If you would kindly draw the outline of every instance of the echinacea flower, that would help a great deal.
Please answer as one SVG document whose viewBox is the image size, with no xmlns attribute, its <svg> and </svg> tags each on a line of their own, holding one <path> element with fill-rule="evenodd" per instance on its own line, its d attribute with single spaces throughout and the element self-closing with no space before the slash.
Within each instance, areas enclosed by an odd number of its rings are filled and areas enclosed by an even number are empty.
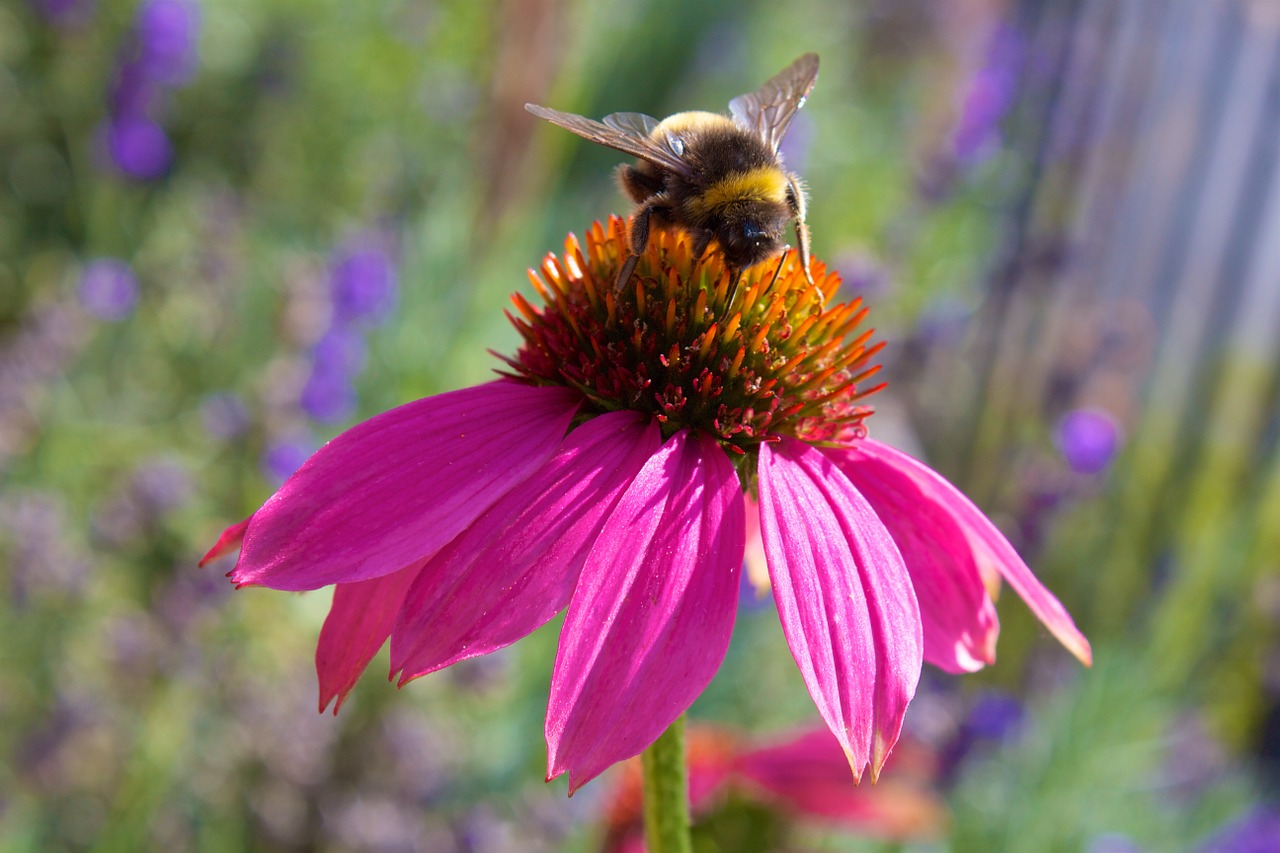
<svg viewBox="0 0 1280 853">
<path fill-rule="evenodd" d="M 840 745 L 825 726 L 811 726 L 759 742 L 727 729 L 702 724 L 688 728 L 689 804 L 695 825 L 714 825 L 719 818 L 756 835 L 762 821 L 785 837 L 792 825 L 810 824 L 888 840 L 921 841 L 938 837 L 948 820 L 947 808 L 935 788 L 940 764 L 938 756 L 921 742 L 905 737 L 899 741 L 886 766 L 885 774 L 877 786 L 854 786 Z M 602 853 L 642 853 L 642 775 L 639 759 L 622 764 L 607 802 Z M 738 849 L 725 839 L 715 838 L 722 849 Z M 744 820 L 738 810 L 751 809 L 754 819 Z"/>
<path fill-rule="evenodd" d="M 925 658 L 953 670 L 972 670 L 991 660 L 997 624 L 987 587 L 1002 575 L 1069 649 L 1088 662 L 1088 643 L 992 524 L 952 486 L 921 463 L 865 436 L 875 352 L 860 303 L 822 305 L 822 294 L 836 294 L 839 280 L 816 260 L 810 285 L 792 255 L 746 271 L 735 290 L 718 254 L 695 261 L 682 234 L 656 233 L 623 291 L 613 286 L 628 246 L 622 219 L 589 230 L 584 251 L 573 236 L 530 277 L 544 305 L 513 297 L 522 345 L 500 380 L 411 402 L 351 428 L 320 449 L 250 518 L 225 532 L 206 560 L 243 545 L 231 580 L 289 591 L 336 586 L 316 654 L 322 707 L 342 700 L 386 639 L 401 684 L 461 660 L 494 651 L 528 634 L 566 607 L 547 712 L 548 778 L 569 772 L 571 792 L 612 764 L 646 749 L 701 693 L 724 658 L 735 618 L 746 538 L 747 493 L 757 497 L 760 534 L 784 634 L 810 693 L 858 778 L 868 766 L 876 777 L 896 741 Z"/>
</svg>

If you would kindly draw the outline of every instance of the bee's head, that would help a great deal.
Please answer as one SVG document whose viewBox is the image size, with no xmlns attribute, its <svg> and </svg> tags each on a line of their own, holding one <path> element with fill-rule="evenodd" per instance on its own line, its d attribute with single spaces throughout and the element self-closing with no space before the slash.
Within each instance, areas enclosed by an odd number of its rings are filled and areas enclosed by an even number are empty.
<svg viewBox="0 0 1280 853">
<path fill-rule="evenodd" d="M 754 203 L 735 210 L 728 211 L 715 233 L 729 267 L 745 269 L 776 255 L 782 248 L 784 231 L 792 214 L 786 205 L 766 203 Z"/>
</svg>

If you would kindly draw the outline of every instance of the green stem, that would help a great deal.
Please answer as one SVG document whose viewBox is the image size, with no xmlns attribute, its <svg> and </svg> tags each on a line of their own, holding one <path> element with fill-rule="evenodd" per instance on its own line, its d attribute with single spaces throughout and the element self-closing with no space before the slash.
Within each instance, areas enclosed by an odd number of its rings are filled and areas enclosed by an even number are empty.
<svg viewBox="0 0 1280 853">
<path fill-rule="evenodd" d="M 688 798 L 688 776 L 685 753 L 684 718 L 683 714 L 642 754 L 644 809 L 647 853 L 691 853 Z"/>
</svg>

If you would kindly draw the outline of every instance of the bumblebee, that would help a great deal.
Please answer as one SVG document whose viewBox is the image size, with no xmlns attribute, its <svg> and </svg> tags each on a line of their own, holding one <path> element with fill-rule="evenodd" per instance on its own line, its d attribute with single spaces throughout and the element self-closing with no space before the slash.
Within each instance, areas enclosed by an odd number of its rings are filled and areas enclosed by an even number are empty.
<svg viewBox="0 0 1280 853">
<path fill-rule="evenodd" d="M 620 271 L 617 288 L 625 286 L 648 243 L 651 228 L 682 228 L 691 235 L 693 258 L 700 258 L 715 238 L 730 272 L 730 295 L 734 292 L 742 271 L 784 252 L 783 234 L 789 221 L 794 220 L 800 260 L 807 280 L 813 283 L 809 268 L 810 238 L 805 219 L 805 193 L 798 177 L 784 168 L 778 149 L 791 121 L 813 87 L 818 73 L 818 57 L 811 53 L 802 56 L 754 92 L 736 97 L 729 104 L 729 116 L 699 111 L 677 113 L 661 121 L 641 113 L 625 112 L 608 115 L 601 122 L 527 103 L 526 110 L 586 139 L 640 158 L 634 165 L 621 165 L 616 173 L 623 189 L 636 203 L 629 235 L 630 254 Z"/>
</svg>

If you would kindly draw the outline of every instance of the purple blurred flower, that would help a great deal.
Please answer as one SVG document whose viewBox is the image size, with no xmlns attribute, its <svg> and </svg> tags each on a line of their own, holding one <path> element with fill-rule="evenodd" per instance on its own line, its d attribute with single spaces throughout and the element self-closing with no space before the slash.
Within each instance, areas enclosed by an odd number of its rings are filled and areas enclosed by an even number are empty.
<svg viewBox="0 0 1280 853">
<path fill-rule="evenodd" d="M 848 248 L 838 252 L 832 261 L 841 277 L 841 291 L 854 296 L 870 297 L 887 295 L 891 288 L 892 282 L 889 272 L 871 253 L 859 248 Z"/>
<path fill-rule="evenodd" d="M 345 376 L 356 376 L 363 370 L 366 349 L 364 339 L 358 331 L 342 326 L 335 326 L 327 331 L 315 345 L 312 351 L 312 356 L 316 369 Z"/>
<path fill-rule="evenodd" d="M 810 152 L 816 135 L 816 130 L 811 114 L 801 112 L 796 114 L 789 129 L 780 146 L 780 154 L 787 168 L 794 172 L 803 173 L 808 165 Z"/>
<path fill-rule="evenodd" d="M 300 401 L 301 408 L 313 419 L 322 423 L 336 423 L 345 420 L 355 411 L 357 399 L 349 374 L 316 364 L 302 390 Z"/>
<path fill-rule="evenodd" d="M 125 118 L 144 118 L 155 103 L 160 90 L 141 62 L 131 61 L 121 64 L 118 68 L 110 90 L 109 104 L 112 116 L 118 121 Z"/>
<path fill-rule="evenodd" d="M 198 31 L 198 8 L 194 0 L 144 0 L 135 17 L 134 30 L 120 59 L 109 92 L 110 118 L 103 133 L 105 147 L 116 167 L 128 177 L 143 180 L 152 180 L 165 175 L 173 161 L 173 147 L 165 131 L 153 118 L 161 88 L 180 85 L 190 77 L 196 62 L 196 39 Z"/>
<path fill-rule="evenodd" d="M 239 396 L 229 392 L 219 392 L 211 395 L 205 399 L 201 406 L 201 415 L 202 423 L 207 434 L 216 439 L 227 440 L 244 435 L 249 429 L 251 422 L 249 411 Z"/>
<path fill-rule="evenodd" d="M 331 275 L 331 293 L 335 322 L 379 321 L 385 317 L 394 303 L 397 281 L 397 268 L 387 253 L 377 248 L 365 247 L 341 252 L 333 265 Z"/>
<path fill-rule="evenodd" d="M 29 0 L 29 4 L 35 13 L 47 23 L 58 28 L 71 29 L 81 28 L 91 22 L 96 10 L 97 0 Z"/>
<path fill-rule="evenodd" d="M 773 599 L 770 591 L 759 589 L 752 581 L 748 573 L 744 571 L 740 582 L 738 599 L 739 613 L 756 611 L 774 607 Z"/>
<path fill-rule="evenodd" d="M 301 466 L 304 461 L 315 451 L 315 445 L 309 439 L 283 439 L 269 446 L 263 454 L 261 465 L 264 474 L 277 485 L 282 483 Z"/>
<path fill-rule="evenodd" d="M 335 423 L 344 420 L 355 411 L 357 400 L 352 380 L 363 368 L 365 349 L 364 340 L 358 331 L 344 326 L 336 326 L 329 329 L 312 350 L 312 370 L 302 390 L 299 404 L 309 416 L 322 423 Z"/>
<path fill-rule="evenodd" d="M 140 117 L 120 117 L 111 121 L 107 129 L 107 146 L 112 160 L 119 170 L 127 176 L 141 180 L 151 180 L 161 177 L 168 171 L 173 159 L 172 146 L 163 128 L 149 119 Z"/>
<path fill-rule="evenodd" d="M 1220 831 L 1201 848 L 1201 853 L 1268 853 L 1280 849 L 1280 813 L 1273 808 L 1258 806 Z"/>
<path fill-rule="evenodd" d="M 1104 470 L 1114 458 L 1121 441 L 1120 429 L 1115 419 L 1103 410 L 1084 408 L 1070 411 L 1059 420 L 1055 430 L 1055 442 L 1070 468 L 1079 474 L 1095 474 Z"/>
<path fill-rule="evenodd" d="M 148 0 L 139 7 L 135 21 L 138 44 L 138 59 L 149 77 L 159 83 L 171 86 L 180 85 L 188 80 L 196 65 L 196 44 L 199 26 L 198 6 L 191 0 Z"/>
<path fill-rule="evenodd" d="M 952 137 L 953 152 L 957 160 L 968 163 L 981 160 L 998 137 L 999 123 L 1013 103 L 1017 89 L 1017 77 L 1022 58 L 1022 40 L 1017 30 L 1005 23 L 994 29 L 983 66 L 972 76 L 965 94 L 960 117 Z"/>
<path fill-rule="evenodd" d="M 8 601 L 17 608 L 24 607 L 30 597 L 44 596 L 63 598 L 79 594 L 92 568 L 85 556 L 71 546 L 74 536 L 68 536 L 68 520 L 64 499 L 56 493 L 10 491 L 7 495 L 0 489 L 0 564 L 7 568 Z"/>
<path fill-rule="evenodd" d="M 1144 853 L 1145 849 L 1126 835 L 1108 832 L 1099 835 L 1091 839 L 1085 853 Z"/>
<path fill-rule="evenodd" d="M 115 258 L 98 258 L 85 265 L 81 277 L 78 290 L 79 299 L 85 310 L 98 319 L 109 322 L 116 322 L 124 319 L 132 313 L 138 297 L 138 283 L 135 275 L 129 265 Z"/>
<path fill-rule="evenodd" d="M 1020 702 L 1012 696 L 1004 693 L 990 691 L 980 694 L 972 706 L 963 727 L 971 737 L 992 740 L 1003 740 L 1015 733 L 1021 724 L 1024 714 L 1024 710 Z"/>
<path fill-rule="evenodd" d="M 176 637 L 191 635 L 198 619 L 228 597 L 230 589 L 223 578 L 215 573 L 204 573 L 179 572 L 156 593 L 153 611 L 164 626 Z"/>
<path fill-rule="evenodd" d="M 971 754 L 985 755 L 996 745 L 1013 737 L 1021 727 L 1025 712 L 1020 703 L 1013 697 L 1007 694 L 993 691 L 986 691 L 976 696 L 956 728 L 950 740 L 940 752 L 943 775 L 953 781 L 959 773 L 961 765 Z"/>
<path fill-rule="evenodd" d="M 140 465 L 135 472 L 131 483 L 133 495 L 140 508 L 152 515 L 159 516 L 184 506 L 189 500 L 193 490 L 190 472 L 183 464 L 174 459 L 153 458 Z"/>
<path fill-rule="evenodd" d="M 910 336 L 928 349 L 947 349 L 959 346 L 969 328 L 973 313 L 971 307 L 956 298 L 944 296 L 934 300 L 922 311 Z"/>
</svg>

